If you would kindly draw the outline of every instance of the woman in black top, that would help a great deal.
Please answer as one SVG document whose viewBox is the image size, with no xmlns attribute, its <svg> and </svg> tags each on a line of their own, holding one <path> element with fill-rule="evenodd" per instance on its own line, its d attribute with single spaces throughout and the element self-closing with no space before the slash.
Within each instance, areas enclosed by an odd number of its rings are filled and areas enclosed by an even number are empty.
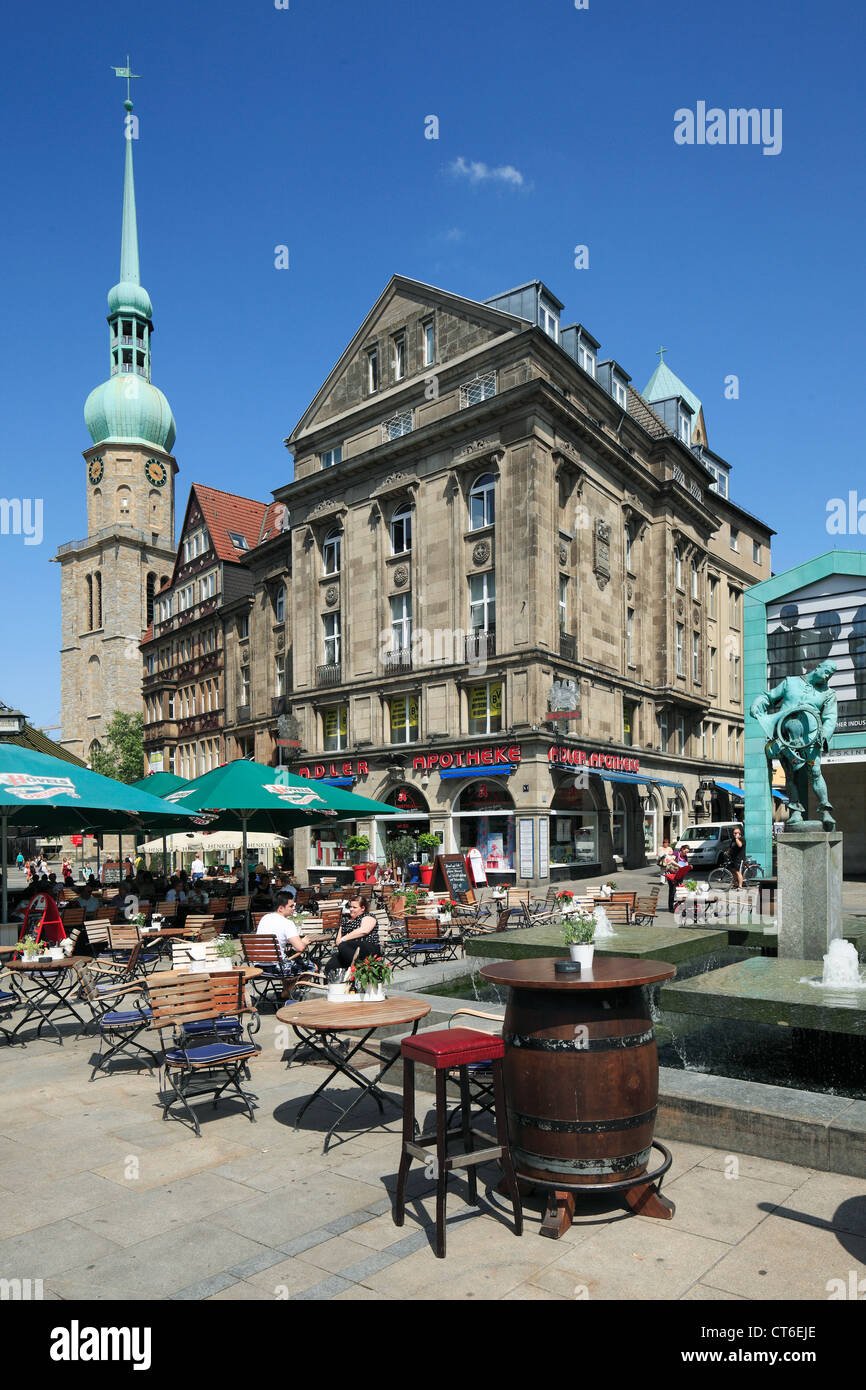
<svg viewBox="0 0 866 1390">
<path fill-rule="evenodd" d="M 745 862 L 746 852 L 744 834 L 743 830 L 738 826 L 733 830 L 733 842 L 728 854 L 728 866 L 734 876 L 738 889 L 743 887 L 743 870 Z"/>
<path fill-rule="evenodd" d="M 348 919 L 339 926 L 336 938 L 336 951 L 329 960 L 325 968 L 326 977 L 333 971 L 349 968 L 357 951 L 360 958 L 381 953 L 376 917 L 369 912 L 369 900 L 361 896 L 351 899 Z"/>
</svg>

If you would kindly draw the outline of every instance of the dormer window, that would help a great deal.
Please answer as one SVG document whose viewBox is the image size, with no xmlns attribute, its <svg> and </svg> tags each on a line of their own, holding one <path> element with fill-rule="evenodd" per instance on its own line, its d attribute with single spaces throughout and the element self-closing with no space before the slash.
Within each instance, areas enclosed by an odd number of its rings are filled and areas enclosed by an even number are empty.
<svg viewBox="0 0 866 1390">
<path fill-rule="evenodd" d="M 624 380 L 614 373 L 612 377 L 612 393 L 615 401 L 624 411 L 627 407 L 628 396 L 627 391 L 627 386 Z"/>
<path fill-rule="evenodd" d="M 691 443 L 691 420 L 687 412 L 680 410 L 679 415 L 679 438 L 689 447 Z"/>
<path fill-rule="evenodd" d="M 550 305 L 540 298 L 538 308 L 538 319 L 539 325 L 546 334 L 552 338 L 555 343 L 559 341 L 559 319 L 558 312 Z"/>
<path fill-rule="evenodd" d="M 248 542 L 245 536 L 237 532 L 229 531 L 228 534 L 229 539 L 236 550 L 247 551 L 250 549 Z M 198 541 L 198 537 L 195 537 L 196 541 Z M 197 547 L 194 553 L 197 553 Z"/>
<path fill-rule="evenodd" d="M 405 333 L 401 332 L 392 338 L 393 368 L 393 379 L 398 382 L 406 376 L 406 344 Z"/>
<path fill-rule="evenodd" d="M 578 362 L 582 369 L 595 379 L 596 374 L 596 355 L 593 349 L 582 341 L 579 348 Z"/>
</svg>

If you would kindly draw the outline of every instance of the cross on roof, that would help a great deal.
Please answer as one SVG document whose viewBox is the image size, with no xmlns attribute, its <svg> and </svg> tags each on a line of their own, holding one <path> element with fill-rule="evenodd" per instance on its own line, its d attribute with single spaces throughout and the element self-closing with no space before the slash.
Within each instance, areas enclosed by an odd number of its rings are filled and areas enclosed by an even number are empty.
<svg viewBox="0 0 866 1390">
<path fill-rule="evenodd" d="M 130 101 L 130 80 L 139 79 L 141 75 L 136 74 L 131 70 L 129 54 L 127 57 L 127 62 L 125 67 L 118 67 L 111 65 L 116 77 L 127 80 L 127 101 Z"/>
<path fill-rule="evenodd" d="M 660 347 L 656 350 L 661 362 L 663 362 L 664 353 L 668 350 L 664 347 Z"/>
</svg>

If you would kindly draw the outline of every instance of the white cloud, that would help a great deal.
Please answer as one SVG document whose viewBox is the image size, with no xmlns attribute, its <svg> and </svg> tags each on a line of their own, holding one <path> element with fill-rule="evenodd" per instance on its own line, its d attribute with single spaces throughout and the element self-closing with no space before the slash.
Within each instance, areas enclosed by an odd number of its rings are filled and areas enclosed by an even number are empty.
<svg viewBox="0 0 866 1390">
<path fill-rule="evenodd" d="M 464 238 L 464 233 L 462 229 L 458 227 L 452 227 L 445 232 L 445 239 L 448 241 L 460 241 Z"/>
<path fill-rule="evenodd" d="M 517 188 L 525 188 L 525 180 L 523 175 L 518 169 L 511 165 L 507 165 L 492 167 L 481 161 L 468 161 L 461 155 L 450 165 L 450 171 L 455 175 L 466 177 L 473 183 L 491 181 L 505 183 Z"/>
</svg>

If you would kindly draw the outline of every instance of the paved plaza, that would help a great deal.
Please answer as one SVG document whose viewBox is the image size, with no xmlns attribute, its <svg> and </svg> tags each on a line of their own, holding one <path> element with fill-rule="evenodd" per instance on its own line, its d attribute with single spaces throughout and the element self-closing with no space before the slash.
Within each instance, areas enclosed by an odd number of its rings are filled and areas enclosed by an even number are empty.
<svg viewBox="0 0 866 1390">
<path fill-rule="evenodd" d="M 444 1261 L 433 1256 L 433 1185 L 414 1164 L 405 1227 L 393 1226 L 390 1210 L 399 1154 L 399 1120 L 382 1127 L 372 1101 L 355 1111 L 357 1128 L 346 1130 L 327 1156 L 320 1150 L 332 1111 L 316 1102 L 296 1132 L 292 1124 L 300 1101 L 324 1079 L 320 1066 L 287 1064 L 286 1031 L 266 1012 L 252 1081 L 260 1106 L 254 1126 L 236 1104 L 200 1105 L 202 1139 L 176 1121 L 161 1122 L 154 1077 L 125 1067 L 88 1083 L 92 1040 L 37 1041 L 3 1051 L 3 1093 L 0 1102 L 0 1277 L 41 1279 L 46 1299 L 483 1299 L 826 1300 L 832 1290 L 866 1278 L 866 1184 L 861 1180 L 676 1142 L 665 1191 L 678 1205 L 670 1223 L 631 1216 L 610 1201 L 580 1203 L 574 1226 L 559 1242 L 539 1237 L 541 1202 L 530 1202 L 523 1239 L 511 1233 L 509 1205 L 495 1193 L 496 1168 L 481 1169 L 481 1208 L 469 1208 L 460 1176 L 449 1188 L 448 1255 Z"/>
</svg>

